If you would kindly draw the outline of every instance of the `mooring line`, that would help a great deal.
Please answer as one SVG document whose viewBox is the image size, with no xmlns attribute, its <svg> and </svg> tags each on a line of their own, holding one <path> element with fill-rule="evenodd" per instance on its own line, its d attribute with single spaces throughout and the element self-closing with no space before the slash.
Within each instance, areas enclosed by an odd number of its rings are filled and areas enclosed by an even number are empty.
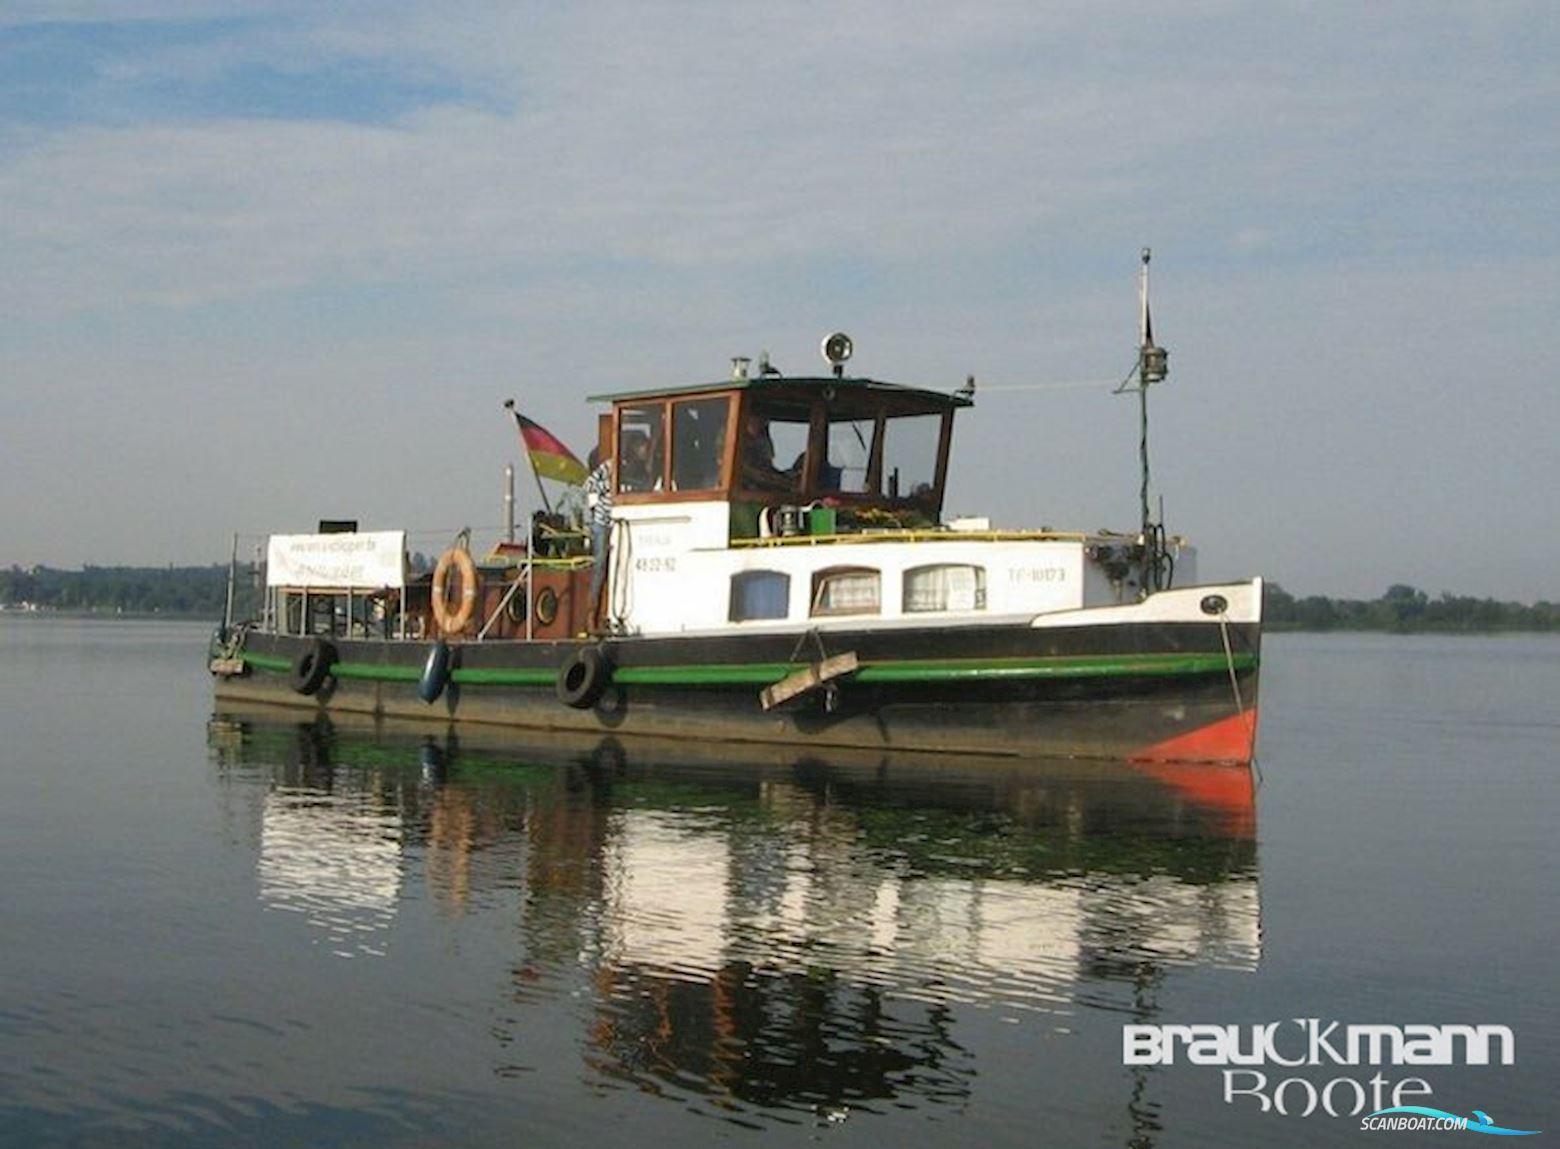
<svg viewBox="0 0 1560 1149">
<path fill-rule="evenodd" d="M 1220 610 L 1218 616 L 1221 632 L 1221 636 L 1231 683 L 1232 691 L 1239 716 L 1244 716 L 1244 707 L 1233 657 L 1233 652 L 1228 630 L 1227 610 Z M 1256 785 L 1260 789 L 1262 778 L 1260 765 L 1253 752 L 1251 760 L 1251 767 L 1255 775 Z"/>
<path fill-rule="evenodd" d="M 1227 611 L 1221 609 L 1218 615 L 1221 631 L 1221 635 L 1233 694 L 1238 714 L 1244 715 L 1244 706 L 1238 682 L 1237 673 L 1233 658 L 1233 653 L 1228 630 Z"/>
</svg>

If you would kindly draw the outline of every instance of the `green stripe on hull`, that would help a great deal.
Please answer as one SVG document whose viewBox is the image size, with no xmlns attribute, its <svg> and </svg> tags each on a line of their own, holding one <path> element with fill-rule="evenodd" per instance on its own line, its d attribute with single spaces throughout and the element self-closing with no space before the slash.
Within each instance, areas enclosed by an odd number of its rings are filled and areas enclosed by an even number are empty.
<svg viewBox="0 0 1560 1149">
<path fill-rule="evenodd" d="M 459 668 L 451 671 L 451 680 L 458 684 L 489 685 L 552 685 L 559 675 L 556 670 L 516 668 L 512 669 Z M 414 680 L 421 677 L 420 671 L 412 676 Z"/>
<path fill-rule="evenodd" d="M 414 666 L 368 664 L 347 662 L 333 665 L 331 672 L 338 679 L 354 679 L 374 681 L 389 681 L 418 682 L 421 677 L 421 668 Z"/>
<path fill-rule="evenodd" d="M 798 665 L 776 664 L 742 664 L 729 666 L 709 665 L 623 668 L 613 671 L 613 681 L 636 685 L 771 685 L 798 669 Z"/>
<path fill-rule="evenodd" d="M 1032 659 L 976 660 L 911 660 L 865 664 L 855 676 L 858 681 L 870 683 L 995 680 L 1022 678 L 1158 677 L 1206 674 L 1229 669 L 1229 663 L 1222 654 L 1166 654 L 1160 655 L 1076 656 Z M 1240 670 L 1257 665 L 1256 657 L 1238 654 L 1234 659 L 1235 669 Z"/>
<path fill-rule="evenodd" d="M 277 672 L 287 672 L 291 670 L 292 664 L 290 660 L 275 656 L 252 653 L 245 651 L 240 656 L 246 665 L 251 668 Z"/>
<path fill-rule="evenodd" d="M 992 659 L 932 659 L 864 663 L 852 678 L 863 683 L 973 682 L 998 680 L 1192 676 L 1230 670 L 1230 664 L 1222 654 L 1158 654 Z M 613 673 L 613 680 L 622 684 L 682 686 L 725 685 L 772 685 L 800 668 L 800 664 L 699 665 L 620 668 Z M 456 684 L 504 686 L 536 686 L 554 683 L 558 672 L 551 669 L 458 668 L 450 676 Z M 339 662 L 330 671 L 338 679 L 396 682 L 418 682 L 422 671 L 416 666 Z M 251 668 L 287 673 L 293 664 L 283 657 L 245 652 L 242 657 Z M 1256 667 L 1257 657 L 1242 653 L 1232 658 L 1237 671 Z"/>
<path fill-rule="evenodd" d="M 452 679 L 458 683 L 496 685 L 544 685 L 553 683 L 558 675 L 556 671 L 544 669 L 474 669 L 453 670 Z M 341 661 L 332 665 L 330 675 L 342 680 L 398 682 L 420 682 L 422 669 L 415 666 L 392 665 Z M 245 652 L 241 656 L 247 665 L 255 669 L 283 673 L 291 672 L 292 661 L 278 656 Z"/>
</svg>

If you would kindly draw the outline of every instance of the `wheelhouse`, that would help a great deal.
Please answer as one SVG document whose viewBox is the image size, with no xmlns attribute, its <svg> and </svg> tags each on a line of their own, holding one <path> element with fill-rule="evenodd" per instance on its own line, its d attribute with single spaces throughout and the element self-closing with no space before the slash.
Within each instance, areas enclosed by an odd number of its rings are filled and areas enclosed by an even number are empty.
<svg viewBox="0 0 1560 1149">
<path fill-rule="evenodd" d="M 682 389 L 592 396 L 613 405 L 611 414 L 602 417 L 599 450 L 615 460 L 616 501 L 623 506 L 685 502 L 731 503 L 733 537 L 757 535 L 762 511 L 781 506 L 838 509 L 850 514 L 881 512 L 903 526 L 935 526 L 941 514 L 954 412 L 970 403 L 966 397 L 861 379 L 762 376 Z"/>
</svg>

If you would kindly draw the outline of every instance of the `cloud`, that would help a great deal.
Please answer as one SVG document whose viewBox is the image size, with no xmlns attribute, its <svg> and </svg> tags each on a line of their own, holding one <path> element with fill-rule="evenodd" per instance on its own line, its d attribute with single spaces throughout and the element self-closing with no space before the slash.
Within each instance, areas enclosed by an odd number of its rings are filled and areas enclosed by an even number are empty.
<svg viewBox="0 0 1560 1149">
<path fill-rule="evenodd" d="M 1185 28 L 1169 30 L 1179 66 L 1115 76 L 1146 43 L 1078 10 L 1050 16 L 1002 6 L 951 16 L 929 8 L 909 31 L 889 31 L 885 8 L 765 10 L 678 5 L 629 10 L 595 6 L 565 16 L 535 8 L 401 8 L 372 21 L 356 8 L 306 21 L 259 20 L 137 57 L 157 77 L 198 68 L 203 77 L 244 64 L 296 70 L 305 85 L 331 66 L 370 60 L 383 84 L 436 76 L 435 101 L 381 123 L 202 115 L 199 107 L 170 109 L 164 119 L 69 127 L 11 152 L 0 173 L 8 210 L 0 237 L 39 274 L 0 286 L 9 309 L 91 308 L 111 299 L 179 306 L 306 285 L 444 279 L 473 267 L 568 261 L 646 261 L 672 269 L 837 256 L 902 265 L 1031 242 L 1050 249 L 1103 238 L 1110 218 L 1142 220 L 1215 242 L 1210 215 L 1248 214 L 1233 249 L 1250 254 L 1252 234 L 1312 247 L 1396 243 L 1398 211 L 1434 226 L 1412 183 L 1446 160 L 1447 138 L 1473 148 L 1464 126 L 1478 115 L 1399 69 L 1369 78 L 1400 118 L 1387 156 L 1373 104 L 1322 76 L 1302 87 L 1301 65 L 1247 42 L 1247 56 L 1216 60 Z M 1241 42 L 1251 22 L 1218 8 L 1202 8 L 1200 22 Z"/>
<path fill-rule="evenodd" d="M 1137 106 L 1129 94 L 1032 72 L 992 20 L 950 20 L 934 34 L 884 36 L 878 14 L 756 21 L 704 7 L 633 20 L 594 13 L 566 21 L 541 19 L 536 35 L 515 15 L 484 22 L 422 15 L 279 30 L 263 23 L 237 40 L 149 49 L 140 66 L 155 76 L 253 63 L 263 49 L 323 65 L 333 51 L 380 66 L 437 72 L 506 109 L 434 104 L 383 124 L 199 116 L 194 108 L 156 120 L 69 128 L 12 153 L 0 174 L 8 209 L 3 238 L 40 274 L 4 284 L 9 308 L 93 307 L 108 298 L 183 306 L 235 292 L 442 274 L 471 263 L 600 256 L 683 267 L 846 254 L 891 261 L 990 248 L 1104 205 L 1142 202 L 1132 165 L 1219 127 L 1222 114 L 1172 117 L 1173 98 Z M 995 57 L 992 72 L 969 84 L 969 61 Z M 425 53 L 421 65 L 406 59 L 408 44 Z"/>
<path fill-rule="evenodd" d="M 1481 349 L 1495 378 L 1535 378 L 1541 368 L 1544 290 L 1560 265 L 1549 201 L 1560 157 L 1555 35 L 1545 7 L 1498 4 L 1436 11 L 1391 3 L 1355 10 L 1229 5 L 864 5 L 146 4 L 10 7 L 1 18 L 0 165 L 0 326 L 13 378 L 26 381 L 19 434 L 78 378 L 115 377 L 140 400 L 119 426 L 148 462 L 191 448 L 170 431 L 197 394 L 219 438 L 245 434 L 305 407 L 312 416 L 267 447 L 296 472 L 345 424 L 397 431 L 478 417 L 514 390 L 575 439 L 591 433 L 585 392 L 718 374 L 727 355 L 767 348 L 790 370 L 835 326 L 851 330 L 870 373 L 956 387 L 969 370 L 989 384 L 1116 376 L 1131 353 L 1137 249 L 1156 249 L 1156 329 L 1171 346 L 1177 391 L 1164 394 L 1165 481 L 1188 484 L 1180 505 L 1236 507 L 1216 475 L 1240 474 L 1261 505 L 1221 550 L 1306 556 L 1279 523 L 1314 520 L 1389 477 L 1358 414 L 1361 377 L 1376 395 L 1421 395 L 1427 364 L 1477 372 L 1463 347 Z M 1111 518 L 1110 490 L 1134 491 L 1132 413 L 1082 393 L 996 399 L 975 412 L 956 490 L 965 510 L 994 505 L 1007 521 Z M 1455 387 L 1394 415 L 1422 433 L 1395 438 L 1397 452 L 1457 459 L 1460 507 L 1511 493 L 1460 449 Z M 1535 419 L 1477 418 L 1481 444 L 1505 461 L 1543 456 Z M 1054 461 L 1043 500 L 1013 482 L 1012 434 Z M 6 515 L 36 562 L 51 533 L 12 501 Z M 1273 477 L 1274 421 L 1287 452 L 1323 474 L 1287 482 Z M 383 444 L 337 437 L 343 468 L 367 474 Z M 38 489 L 44 463 L 32 451 L 5 464 L 12 490 Z M 376 470 L 376 498 L 423 507 L 427 492 Z M 440 493 L 453 507 L 486 495 L 479 476 Z M 1524 541 L 1526 569 L 1553 569 L 1540 543 Z M 60 438 L 85 474 L 101 455 Z M 1176 469 L 1175 458 L 1219 458 L 1222 470 Z M 1516 512 L 1486 519 L 1518 533 Z M 1355 463 L 1328 468 L 1330 444 Z"/>
</svg>

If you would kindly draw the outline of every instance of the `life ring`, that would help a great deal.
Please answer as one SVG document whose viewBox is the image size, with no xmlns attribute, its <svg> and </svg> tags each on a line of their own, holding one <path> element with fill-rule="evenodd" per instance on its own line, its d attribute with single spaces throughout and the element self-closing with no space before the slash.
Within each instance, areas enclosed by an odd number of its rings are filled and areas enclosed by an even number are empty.
<svg viewBox="0 0 1560 1149">
<path fill-rule="evenodd" d="M 431 590 L 432 612 L 442 634 L 457 634 L 465 630 L 474 617 L 479 596 L 480 582 L 474 563 L 468 551 L 458 547 L 446 551 L 439 558 L 434 573 Z M 447 599 L 448 580 L 452 567 L 459 575 L 459 605 L 452 612 Z"/>
<path fill-rule="evenodd" d="M 337 653 L 334 645 L 314 636 L 292 663 L 291 674 L 292 688 L 301 695 L 312 696 L 319 691 L 337 658 Z"/>
<path fill-rule="evenodd" d="M 577 709 L 588 709 L 598 701 L 610 681 L 612 667 L 610 659 L 600 647 L 588 646 L 577 649 L 562 666 L 556 683 L 558 699 L 567 706 Z"/>
</svg>

